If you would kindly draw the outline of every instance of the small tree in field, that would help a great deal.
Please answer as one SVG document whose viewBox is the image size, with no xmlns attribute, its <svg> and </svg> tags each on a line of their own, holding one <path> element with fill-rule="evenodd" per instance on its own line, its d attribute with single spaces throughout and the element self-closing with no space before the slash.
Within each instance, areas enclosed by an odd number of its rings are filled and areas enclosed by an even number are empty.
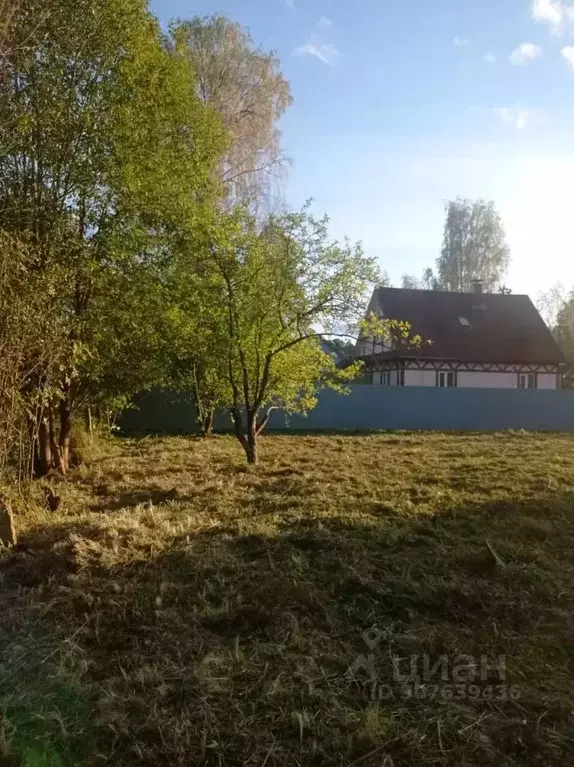
<svg viewBox="0 0 574 767">
<path fill-rule="evenodd" d="M 257 442 L 273 408 L 302 413 L 314 406 L 318 390 L 323 386 L 340 389 L 357 375 L 361 366 L 354 364 L 343 370 L 338 369 L 330 356 L 321 349 L 320 338 L 325 335 L 350 335 L 360 328 L 368 289 L 377 282 L 378 272 L 374 260 L 365 256 L 360 245 L 329 241 L 326 218 L 316 219 L 305 210 L 300 213 L 271 217 L 262 231 L 258 231 L 252 219 L 241 214 L 228 219 L 218 228 L 206 250 L 204 269 L 209 275 L 202 298 L 212 307 L 210 322 L 217 328 L 219 353 L 214 361 L 229 386 L 229 407 L 238 439 L 244 449 L 249 463 L 257 463 Z M 386 322 L 370 318 L 368 332 L 383 336 L 388 329 Z"/>
<path fill-rule="evenodd" d="M 198 262 L 193 248 L 190 258 L 180 259 L 170 272 L 168 286 L 171 307 L 167 314 L 171 322 L 168 336 L 170 343 L 169 386 L 176 391 L 191 392 L 195 408 L 197 422 L 203 436 L 210 436 L 213 428 L 215 408 L 228 406 L 231 400 L 229 384 L 226 375 L 227 365 L 221 354 L 225 341 L 223 334 L 222 295 L 220 289 L 213 282 L 219 278 L 214 274 L 209 275 Z"/>
</svg>

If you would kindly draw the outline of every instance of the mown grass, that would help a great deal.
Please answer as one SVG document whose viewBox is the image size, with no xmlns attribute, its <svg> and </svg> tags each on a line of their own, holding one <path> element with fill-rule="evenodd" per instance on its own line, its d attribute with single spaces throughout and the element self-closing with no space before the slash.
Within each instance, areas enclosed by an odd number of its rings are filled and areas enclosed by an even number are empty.
<svg viewBox="0 0 574 767">
<path fill-rule="evenodd" d="M 572 664 L 574 648 L 574 440 L 568 436 L 513 434 L 475 435 L 393 434 L 364 436 L 271 436 L 262 440 L 262 464 L 248 469 L 237 444 L 228 436 L 209 440 L 158 438 L 117 441 L 58 487 L 64 501 L 55 515 L 23 501 L 18 516 L 20 546 L 0 557 L 0 764 L 34 767 L 78 765 L 378 765 L 566 765 L 574 762 L 574 701 Z M 411 656 L 433 663 L 446 655 L 450 672 L 420 687 L 394 678 L 392 658 L 401 657 L 400 672 L 407 673 Z M 485 655 L 492 663 L 505 656 L 506 679 L 496 665 L 476 682 L 459 670 Z"/>
</svg>

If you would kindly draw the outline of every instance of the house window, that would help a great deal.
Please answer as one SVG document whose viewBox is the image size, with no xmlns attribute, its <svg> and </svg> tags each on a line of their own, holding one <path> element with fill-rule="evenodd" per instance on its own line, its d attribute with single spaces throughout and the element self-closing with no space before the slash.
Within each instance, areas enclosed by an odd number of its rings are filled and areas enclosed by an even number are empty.
<svg viewBox="0 0 574 767">
<path fill-rule="evenodd" d="M 397 385 L 400 386 L 405 386 L 405 369 L 401 368 L 397 370 Z"/>
<path fill-rule="evenodd" d="M 518 389 L 537 389 L 537 375 L 533 373 L 520 373 L 518 377 Z"/>
<path fill-rule="evenodd" d="M 445 388 L 447 387 L 451 388 L 453 387 L 457 387 L 457 375 L 456 371 L 438 371 L 437 374 L 437 387 Z"/>
</svg>

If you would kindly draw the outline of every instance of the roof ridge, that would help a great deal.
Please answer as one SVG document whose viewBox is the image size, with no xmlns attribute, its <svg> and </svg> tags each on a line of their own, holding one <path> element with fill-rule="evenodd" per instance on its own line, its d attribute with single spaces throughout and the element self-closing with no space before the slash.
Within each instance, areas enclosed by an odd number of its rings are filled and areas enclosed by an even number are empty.
<svg viewBox="0 0 574 767">
<path fill-rule="evenodd" d="M 379 286 L 374 290 L 381 291 L 393 291 L 406 293 L 410 293 L 414 292 L 437 295 L 441 295 L 472 296 L 472 297 L 483 296 L 504 298 L 517 297 L 527 298 L 532 300 L 529 294 L 525 293 L 492 293 L 488 292 L 476 293 L 469 291 L 455 291 L 439 290 L 423 288 L 406 288 L 391 286 Z"/>
</svg>

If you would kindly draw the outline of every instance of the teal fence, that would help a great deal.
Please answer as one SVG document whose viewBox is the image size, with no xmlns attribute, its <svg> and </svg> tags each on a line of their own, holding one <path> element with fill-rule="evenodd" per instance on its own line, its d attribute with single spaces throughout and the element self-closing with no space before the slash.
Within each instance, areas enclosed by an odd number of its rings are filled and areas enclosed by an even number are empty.
<svg viewBox="0 0 574 767">
<path fill-rule="evenodd" d="M 561 391 L 415 387 L 383 387 L 355 384 L 347 397 L 328 390 L 321 392 L 317 407 L 305 417 L 273 411 L 269 425 L 270 430 L 310 431 L 381 430 L 426 430 L 491 431 L 515 429 L 574 432 L 574 390 Z M 119 423 L 125 433 L 140 433 L 191 434 L 196 433 L 196 422 L 193 404 L 189 396 L 159 391 L 140 397 L 137 410 L 127 411 Z M 223 431 L 231 429 L 231 422 L 227 413 L 219 413 L 216 419 L 216 430 Z"/>
</svg>

